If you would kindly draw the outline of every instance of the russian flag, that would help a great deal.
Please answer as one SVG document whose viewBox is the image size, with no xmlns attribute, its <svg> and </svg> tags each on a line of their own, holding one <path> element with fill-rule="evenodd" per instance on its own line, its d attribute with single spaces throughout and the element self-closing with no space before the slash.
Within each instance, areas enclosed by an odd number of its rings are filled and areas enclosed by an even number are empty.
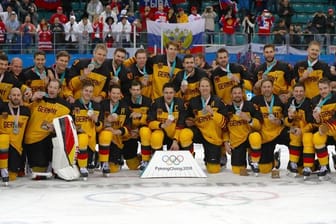
<svg viewBox="0 0 336 224">
<path fill-rule="evenodd" d="M 148 51 L 155 54 L 155 47 L 157 48 L 157 52 L 160 53 L 162 44 L 163 50 L 169 41 L 177 41 L 180 45 L 180 50 L 179 48 L 181 54 L 192 53 L 190 54 L 203 52 L 203 36 L 205 29 L 205 19 L 201 19 L 193 22 L 185 23 L 160 23 L 148 20 L 147 21 L 148 45 Z"/>
</svg>

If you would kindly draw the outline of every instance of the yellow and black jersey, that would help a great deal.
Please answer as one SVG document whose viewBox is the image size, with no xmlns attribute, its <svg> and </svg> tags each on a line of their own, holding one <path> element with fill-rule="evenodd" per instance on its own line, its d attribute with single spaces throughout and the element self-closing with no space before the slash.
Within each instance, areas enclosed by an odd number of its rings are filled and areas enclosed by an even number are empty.
<svg viewBox="0 0 336 224">
<path fill-rule="evenodd" d="M 60 97 L 65 99 L 69 96 L 72 96 L 72 92 L 71 91 L 68 87 L 66 80 L 69 80 L 69 74 L 70 70 L 68 67 L 64 72 L 60 73 L 57 73 L 55 69 L 55 65 L 54 65 L 47 69 L 49 70 L 54 76 L 57 80 L 59 80 L 62 85 L 60 94 L 59 95 Z"/>
<path fill-rule="evenodd" d="M 176 92 L 176 96 L 182 98 L 185 102 L 189 102 L 190 99 L 199 95 L 200 95 L 199 88 L 199 83 L 200 79 L 207 76 L 206 72 L 204 70 L 197 68 L 194 69 L 194 73 L 191 77 L 187 75 L 185 70 L 182 70 L 178 72 L 173 80 L 174 88 Z M 180 89 L 183 80 L 186 80 L 188 83 L 188 87 L 186 91 L 187 92 L 182 93 Z"/>
<path fill-rule="evenodd" d="M 151 68 L 147 62 L 145 66 L 143 69 L 138 68 L 135 62 L 129 67 L 131 73 L 133 74 L 135 80 L 139 81 L 139 82 L 143 83 L 145 79 L 146 85 L 142 85 L 142 89 L 141 93 L 145 96 L 151 98 L 152 94 L 153 84 L 152 80 L 153 76 L 153 71 L 152 66 Z"/>
<path fill-rule="evenodd" d="M 142 126 L 146 126 L 147 124 L 148 115 L 150 107 L 151 107 L 152 101 L 150 98 L 143 96 L 140 97 L 134 101 L 130 96 L 126 97 L 124 99 L 129 108 L 131 114 L 132 112 L 141 113 L 142 116 L 141 117 L 133 118 L 131 120 L 131 129 L 135 129 L 140 127 Z"/>
<path fill-rule="evenodd" d="M 327 63 L 321 61 L 317 61 L 312 67 L 312 70 L 307 79 L 303 81 L 303 83 L 305 87 L 306 97 L 310 98 L 311 99 L 319 94 L 318 83 L 318 81 L 324 77 L 325 77 L 333 81 L 336 77 L 334 77 L 330 74 L 330 70 L 328 64 L 325 64 Z M 308 66 L 308 62 L 306 59 L 305 61 L 301 61 L 295 64 L 294 69 L 294 77 L 296 82 L 299 82 L 300 78 L 301 77 L 302 77 L 305 71 L 309 69 Z"/>
<path fill-rule="evenodd" d="M 14 147 L 21 155 L 22 153 L 22 146 L 25 130 L 29 120 L 30 114 L 30 109 L 24 106 L 20 106 L 19 108 L 15 108 L 11 111 L 7 102 L 0 107 L 0 134 L 8 134 L 10 137 L 10 145 Z M 18 115 L 18 111 L 19 109 L 19 113 Z"/>
<path fill-rule="evenodd" d="M 106 65 L 109 71 L 109 76 L 110 80 L 117 80 L 117 82 L 120 86 L 121 87 L 121 91 L 124 97 L 125 96 L 130 95 L 129 91 L 130 85 L 131 87 L 131 82 L 134 78 L 134 76 L 131 72 L 125 65 L 121 64 L 118 68 L 114 68 L 113 65 L 113 59 L 107 59 L 106 61 L 105 59 L 104 65 Z"/>
<path fill-rule="evenodd" d="M 214 112 L 213 115 L 204 112 L 203 103 L 200 95 L 191 99 L 187 111 L 187 117 L 194 118 L 195 124 L 202 134 L 205 140 L 212 144 L 217 145 L 222 145 L 223 141 L 223 129 L 226 128 L 226 124 L 227 118 L 226 120 L 227 111 L 224 104 L 218 96 L 212 95 L 206 105 L 210 105 Z"/>
<path fill-rule="evenodd" d="M 320 109 L 320 116 L 321 122 L 319 123 L 325 123 L 332 119 L 335 113 L 336 105 L 336 97 L 335 93 L 330 93 L 330 97 L 328 96 L 325 98 L 329 97 L 328 98 L 324 103 L 324 100 L 322 100 L 320 95 L 317 96 L 312 99 L 312 106 L 313 110 L 317 107 L 321 108 Z M 314 121 L 316 124 L 315 118 Z"/>
<path fill-rule="evenodd" d="M 283 120 L 284 116 L 284 106 L 280 99 L 277 95 L 273 94 L 273 106 L 271 108 L 272 102 L 272 101 L 266 103 L 265 100 L 264 96 L 260 95 L 258 95 L 252 98 L 251 101 L 257 110 L 259 110 L 262 115 L 263 119 L 260 132 L 262 137 L 262 143 L 266 143 L 271 141 L 275 139 L 280 134 L 284 127 L 283 125 L 278 125 L 274 123 L 269 120 L 274 117 L 278 119 Z"/>
<path fill-rule="evenodd" d="M 37 91 L 41 91 L 45 92 L 48 78 L 48 69 L 45 67 L 43 72 L 39 72 L 35 66 L 33 66 L 26 69 L 25 70 L 19 77 L 20 81 L 31 89 L 33 93 Z"/>
<path fill-rule="evenodd" d="M 50 131 L 45 128 L 45 123 L 52 123 L 54 118 L 60 117 L 64 115 L 70 114 L 70 105 L 66 101 L 61 98 L 53 98 L 43 97 L 43 99 L 33 102 L 29 106 L 31 112 L 31 116 L 27 126 L 26 131 L 24 138 L 24 144 L 30 144 L 37 143 L 45 138 L 50 135 Z"/>
<path fill-rule="evenodd" d="M 313 127 L 312 124 L 313 121 L 312 112 L 313 111 L 312 106 L 311 100 L 309 98 L 305 98 L 303 102 L 297 103 L 293 97 L 291 97 L 288 101 L 284 111 L 285 117 L 284 123 L 286 127 L 296 127 L 300 128 L 303 132 L 311 132 Z M 293 119 L 289 119 L 288 116 L 288 109 L 291 109 L 291 106 L 294 110 L 294 105 L 296 111 Z"/>
<path fill-rule="evenodd" d="M 230 76 L 234 76 L 238 78 L 241 82 L 240 84 L 243 85 L 244 89 L 251 90 L 252 90 L 252 76 L 246 69 L 246 68 L 238 64 L 234 63 L 229 63 L 229 70 L 224 70 L 223 68 L 219 67 L 212 71 L 211 78 L 211 79 L 213 83 L 215 94 L 221 98 L 225 104 L 231 104 L 232 99 L 231 98 L 231 89 L 234 85 L 235 86 L 239 84 L 237 82 L 232 80 Z"/>
<path fill-rule="evenodd" d="M 89 118 L 88 113 L 93 113 L 97 115 L 99 118 L 100 108 L 100 104 L 96 103 L 97 102 L 90 101 L 89 103 L 85 104 L 80 100 L 82 99 L 77 99 L 72 105 L 71 112 L 76 128 L 77 132 L 80 133 L 85 133 L 88 135 L 89 139 L 89 144 L 90 149 L 94 150 L 96 145 L 96 132 L 101 128 L 102 124 L 98 119 L 97 123 L 94 122 Z"/>
<path fill-rule="evenodd" d="M 284 62 L 278 61 L 276 61 L 275 65 L 269 70 L 271 71 L 267 71 L 267 64 L 265 63 L 262 64 L 256 68 L 255 72 L 255 76 L 257 79 L 256 81 L 267 78 L 273 80 L 273 93 L 278 95 L 282 93 L 287 93 L 291 91 L 291 87 L 293 76 L 292 68 L 290 64 Z M 260 95 L 260 92 L 257 91 L 255 94 Z"/>
<path fill-rule="evenodd" d="M 228 116 L 227 117 L 228 119 L 226 131 L 224 134 L 224 141 L 230 141 L 231 146 L 234 148 L 240 145 L 245 142 L 248 138 L 249 134 L 253 131 L 259 131 L 261 127 L 263 120 L 262 116 L 259 110 L 256 110 L 252 103 L 248 101 L 244 101 L 241 107 L 237 108 L 233 105 L 227 105 Z M 250 121 L 246 121 L 239 116 L 240 111 L 241 112 L 247 113 L 250 118 Z"/>
<path fill-rule="evenodd" d="M 148 61 L 149 65 L 153 68 L 153 72 L 152 81 L 153 82 L 152 99 L 155 99 L 161 96 L 162 96 L 162 89 L 164 84 L 172 80 L 178 72 L 182 70 L 183 68 L 182 60 L 179 58 L 177 56 L 174 62 L 169 62 L 169 66 L 168 64 L 168 60 L 166 55 L 158 55 L 148 59 Z"/>
<path fill-rule="evenodd" d="M 122 135 L 126 135 L 128 134 L 128 130 L 130 130 L 131 122 L 129 118 L 130 112 L 129 106 L 128 105 L 125 101 L 124 99 L 120 100 L 117 105 L 113 106 L 110 102 L 111 101 L 107 99 L 101 102 L 101 108 L 100 112 L 101 116 L 100 120 L 104 121 L 103 122 L 103 126 L 104 128 L 108 127 L 112 127 L 114 129 L 118 129 L 122 131 Z M 109 122 L 107 119 L 111 114 L 115 114 L 119 117 L 118 118 L 117 120 L 113 122 Z"/>
<path fill-rule="evenodd" d="M 8 97 L 11 89 L 14 87 L 21 88 L 22 84 L 19 80 L 14 77 L 14 75 L 9 72 L 5 72 L 4 75 L 4 76 L 0 83 L 0 98 L 4 101 L 8 101 Z"/>
<path fill-rule="evenodd" d="M 72 95 L 75 99 L 79 99 L 81 96 L 82 86 L 82 82 L 79 77 L 83 74 L 84 70 L 85 67 L 86 69 L 91 62 L 92 64 L 91 59 L 81 59 L 79 60 L 75 60 L 71 67 L 69 72 L 69 76 L 67 81 L 69 90 L 71 91 L 71 97 Z M 104 99 L 107 95 L 109 86 L 109 72 L 108 67 L 104 64 L 97 68 L 96 68 L 92 71 L 90 73 L 87 78 L 88 79 L 92 81 L 94 85 L 94 96 L 102 96 Z"/>
<path fill-rule="evenodd" d="M 148 125 L 151 130 L 155 130 L 160 129 L 161 124 L 166 122 L 166 120 L 170 117 L 174 119 L 172 124 L 165 128 L 164 130 L 168 137 L 172 139 L 179 139 L 179 134 L 180 130 L 184 128 L 185 124 L 184 122 L 186 117 L 186 112 L 183 100 L 180 98 L 174 97 L 170 105 L 166 104 L 163 97 L 160 97 L 155 100 L 151 106 L 148 117 Z"/>
</svg>

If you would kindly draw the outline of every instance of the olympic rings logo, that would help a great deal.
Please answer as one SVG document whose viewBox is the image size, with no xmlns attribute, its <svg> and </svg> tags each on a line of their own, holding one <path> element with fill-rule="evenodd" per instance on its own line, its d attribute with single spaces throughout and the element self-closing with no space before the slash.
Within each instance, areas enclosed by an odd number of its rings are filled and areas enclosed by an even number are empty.
<svg viewBox="0 0 336 224">
<path fill-rule="evenodd" d="M 181 155 L 176 155 L 178 156 L 173 155 L 167 156 L 169 155 L 163 155 L 162 157 L 162 161 L 168 165 L 179 165 L 184 161 L 184 157 Z"/>
</svg>

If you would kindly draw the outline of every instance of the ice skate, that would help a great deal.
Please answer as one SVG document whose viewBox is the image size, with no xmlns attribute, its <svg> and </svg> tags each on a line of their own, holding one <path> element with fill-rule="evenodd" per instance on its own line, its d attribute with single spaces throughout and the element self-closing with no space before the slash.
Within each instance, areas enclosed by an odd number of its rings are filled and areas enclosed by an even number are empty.
<svg viewBox="0 0 336 224">
<path fill-rule="evenodd" d="M 144 172 L 147 167 L 149 163 L 149 161 L 141 161 L 141 163 L 139 167 L 140 173 L 141 174 Z"/>
<path fill-rule="evenodd" d="M 280 163 L 280 151 L 281 153 L 280 148 L 278 151 L 277 149 L 274 153 L 274 167 L 275 169 L 279 169 L 281 164 Z"/>
<path fill-rule="evenodd" d="M 329 180 L 329 176 L 327 175 L 328 171 L 327 167 L 325 166 L 321 166 L 320 170 L 318 171 L 317 175 L 320 181 L 324 181 Z"/>
<path fill-rule="evenodd" d="M 252 171 L 256 177 L 258 176 L 260 171 L 259 168 L 258 163 L 253 163 L 253 162 L 250 164 Z"/>
<path fill-rule="evenodd" d="M 225 154 L 221 156 L 220 161 L 220 166 L 226 168 L 227 162 L 227 158 L 226 154 Z"/>
<path fill-rule="evenodd" d="M 109 164 L 108 162 L 103 162 L 102 165 L 102 172 L 104 177 L 108 177 L 110 175 L 110 171 Z"/>
<path fill-rule="evenodd" d="M 85 168 L 80 168 L 80 175 L 82 179 L 82 180 L 87 181 L 88 176 L 89 172 L 87 169 L 88 168 L 83 167 Z"/>
<path fill-rule="evenodd" d="M 304 167 L 303 172 L 302 172 L 304 180 L 308 180 L 310 175 L 311 175 L 312 172 L 310 168 L 308 167 Z"/>
<path fill-rule="evenodd" d="M 288 170 L 289 168 L 289 171 L 288 175 L 293 177 L 297 177 L 298 175 L 298 171 L 297 164 L 293 162 L 290 162 L 289 165 Z"/>
<path fill-rule="evenodd" d="M 8 170 L 6 168 L 2 168 L 4 169 L 1 169 L 1 175 L 4 186 L 8 186 L 9 181 L 9 177 Z"/>
</svg>

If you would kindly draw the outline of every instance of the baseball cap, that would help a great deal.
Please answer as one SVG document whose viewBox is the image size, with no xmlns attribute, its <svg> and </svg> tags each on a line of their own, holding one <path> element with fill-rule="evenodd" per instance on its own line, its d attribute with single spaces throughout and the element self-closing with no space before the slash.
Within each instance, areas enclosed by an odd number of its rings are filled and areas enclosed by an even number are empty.
<svg viewBox="0 0 336 224">
<path fill-rule="evenodd" d="M 196 10 L 197 12 L 197 9 L 194 5 L 192 8 L 191 6 L 191 11 L 192 11 Z"/>
</svg>

